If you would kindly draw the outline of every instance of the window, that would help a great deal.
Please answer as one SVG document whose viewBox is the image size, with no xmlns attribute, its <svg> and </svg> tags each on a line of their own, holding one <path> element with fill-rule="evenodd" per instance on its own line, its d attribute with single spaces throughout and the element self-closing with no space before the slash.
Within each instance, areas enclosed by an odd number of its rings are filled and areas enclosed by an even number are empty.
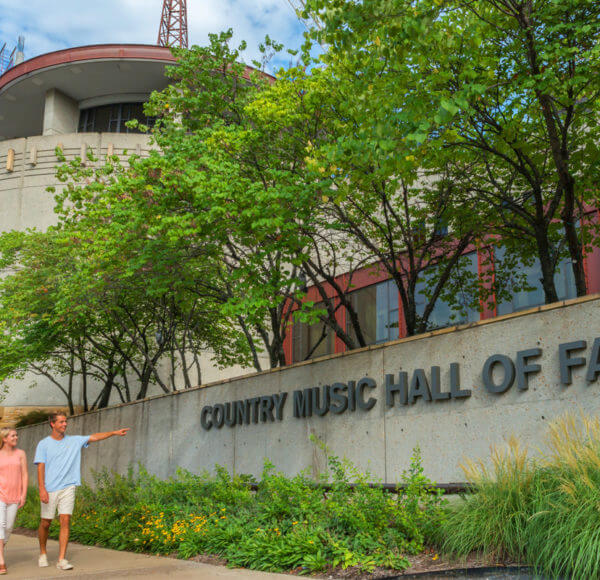
<svg viewBox="0 0 600 580">
<path fill-rule="evenodd" d="M 353 307 L 357 314 L 360 326 L 367 345 L 393 340 L 399 338 L 399 319 L 398 292 L 396 284 L 391 280 L 353 291 L 349 296 Z M 356 339 L 356 335 L 348 315 L 346 315 L 346 332 Z"/>
<path fill-rule="evenodd" d="M 478 309 L 473 306 L 476 300 L 472 293 L 472 289 L 470 283 L 478 279 L 477 252 L 471 252 L 462 256 L 459 260 L 457 269 L 451 276 L 441 294 L 436 301 L 428 320 L 427 328 L 430 330 L 458 324 L 463 324 L 480 320 L 480 314 Z M 417 315 L 422 317 L 429 300 L 429 290 L 434 287 L 436 280 L 436 266 L 431 266 L 424 271 L 415 288 L 415 298 Z M 453 300 L 448 297 L 449 293 L 453 294 Z"/>
<path fill-rule="evenodd" d="M 311 325 L 300 321 L 294 321 L 292 332 L 293 348 L 293 362 L 298 362 L 330 354 L 334 352 L 334 331 L 323 323 L 319 322 Z M 323 303 L 314 305 L 316 309 L 323 308 Z"/>
<path fill-rule="evenodd" d="M 538 306 L 545 303 L 545 297 L 541 281 L 542 275 L 539 259 L 535 258 L 531 265 L 525 265 L 521 260 L 517 260 L 517 267 L 524 276 L 526 283 L 531 289 L 512 292 L 512 299 L 502 301 L 497 304 L 497 315 L 503 315 Z M 576 297 L 575 282 L 570 259 L 564 258 L 558 264 L 554 277 L 554 281 L 559 300 L 563 300 Z M 505 248 L 501 247 L 495 249 L 495 259 L 501 263 L 506 254 Z M 508 284 L 515 284 L 519 281 L 508 279 Z"/>
<path fill-rule="evenodd" d="M 96 109 L 89 109 L 87 110 L 82 110 L 80 113 L 80 118 L 78 132 L 93 132 L 95 124 L 95 117 Z"/>
<path fill-rule="evenodd" d="M 148 126 L 153 126 L 155 118 L 146 116 L 143 110 L 143 103 L 119 103 L 121 104 L 105 105 L 86 109 L 81 111 L 78 132 L 102 132 L 125 133 L 140 133 L 138 129 L 130 129 L 125 125 L 129 121 L 135 119 Z"/>
</svg>

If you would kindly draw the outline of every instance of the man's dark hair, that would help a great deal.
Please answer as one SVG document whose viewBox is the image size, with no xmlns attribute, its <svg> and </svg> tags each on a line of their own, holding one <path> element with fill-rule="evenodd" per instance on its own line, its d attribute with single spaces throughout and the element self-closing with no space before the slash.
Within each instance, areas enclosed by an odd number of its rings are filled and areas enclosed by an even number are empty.
<svg viewBox="0 0 600 580">
<path fill-rule="evenodd" d="M 57 418 L 62 416 L 63 417 L 67 418 L 67 414 L 65 412 L 61 411 L 57 411 L 50 413 L 48 416 L 48 420 L 50 424 L 54 423 L 57 419 Z"/>
</svg>

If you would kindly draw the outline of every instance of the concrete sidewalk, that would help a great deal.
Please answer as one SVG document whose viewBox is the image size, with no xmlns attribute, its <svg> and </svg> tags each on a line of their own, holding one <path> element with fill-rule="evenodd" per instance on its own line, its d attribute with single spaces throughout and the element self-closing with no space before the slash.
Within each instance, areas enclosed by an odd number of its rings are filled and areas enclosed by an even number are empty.
<svg viewBox="0 0 600 580">
<path fill-rule="evenodd" d="M 69 544 L 67 557 L 75 568 L 69 571 L 61 571 L 56 568 L 58 553 L 58 543 L 50 539 L 48 543 L 49 568 L 38 568 L 38 544 L 37 539 L 13 533 L 6 549 L 6 559 L 8 572 L 5 578 L 28 579 L 101 578 L 105 580 L 135 576 L 151 578 L 174 578 L 182 580 L 239 580 L 247 578 L 251 580 L 262 580 L 291 579 L 288 575 L 266 573 L 221 567 L 169 558 L 143 555 L 75 544 Z"/>
</svg>

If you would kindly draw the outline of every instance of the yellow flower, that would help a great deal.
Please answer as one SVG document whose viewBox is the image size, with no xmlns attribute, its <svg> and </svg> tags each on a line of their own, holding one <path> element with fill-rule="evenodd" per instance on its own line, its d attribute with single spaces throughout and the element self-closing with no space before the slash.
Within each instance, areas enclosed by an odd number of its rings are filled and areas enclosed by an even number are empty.
<svg viewBox="0 0 600 580">
<path fill-rule="evenodd" d="M 435 554 L 432 559 L 433 560 L 435 561 L 436 560 L 439 558 L 438 554 Z"/>
</svg>

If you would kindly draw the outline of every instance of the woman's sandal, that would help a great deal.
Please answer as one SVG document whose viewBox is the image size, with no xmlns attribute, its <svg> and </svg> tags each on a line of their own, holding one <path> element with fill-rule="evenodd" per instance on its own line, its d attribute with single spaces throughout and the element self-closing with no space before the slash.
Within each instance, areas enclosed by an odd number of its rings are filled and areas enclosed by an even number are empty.
<svg viewBox="0 0 600 580">
<path fill-rule="evenodd" d="M 0 575 L 3 575 L 7 573 L 7 569 L 5 565 L 0 565 Z"/>
</svg>

